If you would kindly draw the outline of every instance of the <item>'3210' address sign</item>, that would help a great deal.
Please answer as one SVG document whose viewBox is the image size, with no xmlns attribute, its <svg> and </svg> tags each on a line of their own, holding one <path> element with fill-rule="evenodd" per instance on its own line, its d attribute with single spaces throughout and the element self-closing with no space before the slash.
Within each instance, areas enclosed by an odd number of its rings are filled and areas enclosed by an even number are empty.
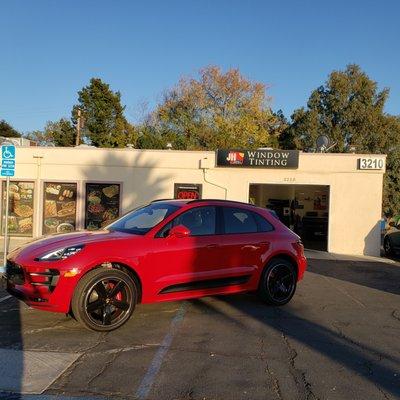
<svg viewBox="0 0 400 400">
<path fill-rule="evenodd" d="M 285 169 L 297 169 L 299 161 L 299 151 L 295 150 L 262 150 L 264 149 L 256 150 L 219 150 L 217 152 L 217 166 L 234 167 L 247 167 Z"/>
</svg>

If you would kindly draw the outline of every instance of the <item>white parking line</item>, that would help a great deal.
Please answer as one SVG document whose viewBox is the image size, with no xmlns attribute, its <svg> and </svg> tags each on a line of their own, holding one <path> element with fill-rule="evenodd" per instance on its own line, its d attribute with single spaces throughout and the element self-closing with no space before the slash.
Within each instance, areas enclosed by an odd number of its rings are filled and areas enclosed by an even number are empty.
<svg viewBox="0 0 400 400">
<path fill-rule="evenodd" d="M 0 299 L 0 303 L 12 297 L 11 295 L 6 295 L 8 296 L 5 296 L 1 298 Z"/>
<path fill-rule="evenodd" d="M 173 339 L 180 325 L 183 320 L 186 310 L 186 303 L 183 303 L 175 316 L 172 320 L 170 324 L 169 330 L 167 334 L 164 338 L 151 363 L 136 392 L 136 397 L 140 400 L 145 400 L 147 397 L 151 389 L 155 379 L 159 371 L 164 358 L 168 351 L 171 345 Z"/>
</svg>

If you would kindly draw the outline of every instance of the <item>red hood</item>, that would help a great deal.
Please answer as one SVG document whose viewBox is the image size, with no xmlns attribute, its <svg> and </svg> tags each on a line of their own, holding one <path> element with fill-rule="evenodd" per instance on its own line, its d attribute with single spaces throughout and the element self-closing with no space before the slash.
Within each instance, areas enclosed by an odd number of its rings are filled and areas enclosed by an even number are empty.
<svg viewBox="0 0 400 400">
<path fill-rule="evenodd" d="M 132 239 L 136 238 L 140 238 L 143 236 L 120 232 L 103 230 L 101 231 L 83 231 L 42 237 L 33 241 L 29 242 L 14 250 L 9 254 L 9 258 L 13 259 L 18 256 L 26 257 L 24 256 L 35 257 L 41 255 L 47 252 L 70 246 L 85 244 L 94 242 L 99 243 L 97 242 L 123 239 L 128 238 Z"/>
</svg>

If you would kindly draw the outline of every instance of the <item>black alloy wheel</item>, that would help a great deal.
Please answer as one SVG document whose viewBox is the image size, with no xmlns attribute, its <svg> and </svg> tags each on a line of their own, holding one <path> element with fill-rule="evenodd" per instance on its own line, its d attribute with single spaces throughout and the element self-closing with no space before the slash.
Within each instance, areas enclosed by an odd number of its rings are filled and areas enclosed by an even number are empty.
<svg viewBox="0 0 400 400">
<path fill-rule="evenodd" d="M 278 306 L 286 304 L 290 301 L 294 294 L 296 289 L 297 279 L 297 275 L 296 270 L 292 263 L 285 259 L 277 259 L 272 260 L 264 270 L 259 286 L 258 293 L 262 299 L 270 304 Z"/>
<path fill-rule="evenodd" d="M 137 300 L 137 288 L 136 284 L 129 275 L 120 270 L 99 268 L 92 271 L 85 275 L 78 284 L 75 291 L 72 303 L 72 311 L 77 320 L 89 329 L 99 331 L 111 331 L 123 325 L 130 317 L 135 307 Z"/>
</svg>

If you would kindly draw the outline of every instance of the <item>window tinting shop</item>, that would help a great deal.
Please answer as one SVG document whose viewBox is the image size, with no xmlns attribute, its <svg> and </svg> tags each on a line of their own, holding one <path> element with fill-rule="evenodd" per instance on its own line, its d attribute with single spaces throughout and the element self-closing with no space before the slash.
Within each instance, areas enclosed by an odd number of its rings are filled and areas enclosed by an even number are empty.
<svg viewBox="0 0 400 400">
<path fill-rule="evenodd" d="M 83 229 L 95 230 L 102 229 L 117 218 L 131 210 L 156 199 L 226 199 L 249 203 L 266 208 L 301 237 L 306 248 L 344 254 L 380 255 L 380 223 L 382 212 L 382 186 L 386 155 L 341 154 L 331 153 L 306 153 L 290 150 L 259 149 L 255 150 L 228 149 L 213 151 L 140 150 L 132 149 L 103 149 L 80 146 L 72 148 L 16 147 L 16 172 L 10 183 L 8 227 L 11 248 L 43 235 L 63 233 Z M 224 229 L 232 232 L 261 229 L 255 216 L 236 212 L 234 208 L 225 210 L 228 224 Z M 211 207 L 199 215 L 195 212 L 185 217 L 193 232 L 200 234 L 215 229 L 215 210 Z M 5 228 L 5 181 L 3 177 L 1 188 L 1 235 Z"/>
<path fill-rule="evenodd" d="M 273 211 L 276 216 L 287 226 L 300 236 L 306 248 L 318 250 L 327 250 L 329 211 L 329 186 L 323 185 L 259 184 L 251 184 L 249 191 L 249 202 L 258 206 L 267 208 Z"/>
</svg>

